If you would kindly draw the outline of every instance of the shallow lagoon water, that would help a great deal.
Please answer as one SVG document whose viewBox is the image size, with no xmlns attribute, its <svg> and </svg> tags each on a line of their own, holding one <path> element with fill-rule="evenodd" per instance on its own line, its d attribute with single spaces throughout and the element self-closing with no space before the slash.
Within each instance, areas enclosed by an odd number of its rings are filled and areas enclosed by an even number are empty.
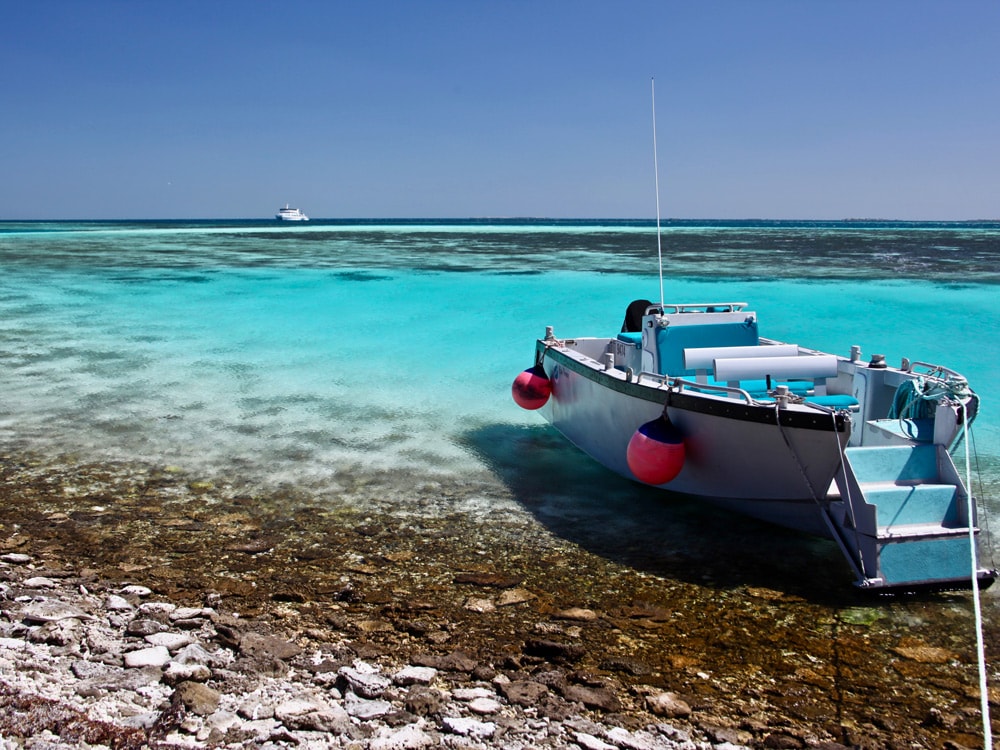
<svg viewBox="0 0 1000 750">
<path fill-rule="evenodd" d="M 531 362 L 534 341 L 549 324 L 562 336 L 614 333 L 631 298 L 659 298 L 655 227 L 648 222 L 536 222 L 318 222 L 292 227 L 271 222 L 8 223 L 0 225 L 0 393 L 0 438 L 37 449 L 95 459 L 140 460 L 239 478 L 256 486 L 340 487 L 365 473 L 366 481 L 406 487 L 423 476 L 471 479 L 486 486 L 498 480 L 495 461 L 476 447 L 477 436 L 507 429 L 502 443 L 548 433 L 537 416 L 517 409 L 508 395 L 511 378 Z M 974 438 L 984 483 L 992 488 L 1000 471 L 1000 373 L 989 353 L 1000 351 L 1000 312 L 994 303 L 997 277 L 982 273 L 1000 257 L 1000 224 L 669 223 L 663 234 L 666 301 L 745 301 L 759 314 L 763 335 L 842 354 L 858 343 L 864 352 L 945 364 L 964 373 L 984 399 Z M 568 489 L 566 505 L 589 505 L 586 491 Z M 608 477 L 615 492 L 634 492 L 633 485 Z M 561 460 L 581 465 L 572 449 L 557 448 Z M 518 471 L 531 472 L 531 455 L 521 455 Z"/>
<path fill-rule="evenodd" d="M 735 669 L 759 646 L 780 667 L 782 648 L 768 622 L 818 617 L 824 622 L 868 621 L 877 648 L 915 636 L 961 653 L 960 684 L 970 684 L 971 614 L 965 595 L 856 606 L 846 566 L 831 543 L 674 501 L 621 479 L 593 464 L 510 399 L 510 380 L 532 361 L 533 341 L 551 324 L 560 337 L 616 332 L 630 299 L 659 297 L 655 228 L 648 222 L 318 222 L 288 228 L 271 222 L 0 223 L 0 442 L 9 461 L 29 454 L 65 492 L 58 513 L 72 513 L 75 467 L 61 480 L 59 466 L 108 466 L 111 474 L 179 473 L 263 505 L 257 513 L 295 524 L 296 535 L 336 546 L 329 520 L 341 512 L 400 524 L 448 525 L 468 530 L 450 543 L 470 558 L 522 549 L 540 588 L 554 549 L 582 556 L 573 578 L 557 584 L 609 607 L 644 590 L 673 603 L 675 631 L 633 638 L 636 650 L 662 650 L 664 639 L 700 632 L 717 670 Z M 855 343 L 896 363 L 902 357 L 944 364 L 963 372 L 984 399 L 976 430 L 977 490 L 991 518 L 1000 510 L 1000 389 L 1000 313 L 995 304 L 1000 252 L 1000 224 L 729 223 L 668 225 L 664 235 L 666 301 L 747 301 L 767 336 L 846 355 Z M 704 620 L 707 611 L 742 622 L 729 646 L 712 645 Z M 118 555 L 149 555 L 156 499 L 145 499 L 138 522 L 146 531 Z M 81 509 L 78 527 L 102 528 L 109 510 Z M 947 696 L 975 705 L 967 687 L 948 685 Z M 198 528 L 211 528 L 214 505 L 198 509 Z M 986 594 L 987 622 L 995 620 L 997 593 Z M 744 595 L 758 589 L 779 591 L 779 599 Z M 987 533 L 983 547 L 991 556 L 997 542 Z M 906 672 L 886 677 L 895 691 Z"/>
<path fill-rule="evenodd" d="M 550 324 L 562 336 L 614 333 L 631 298 L 658 298 L 655 229 L 647 223 L 342 224 L 286 228 L 272 223 L 130 223 L 100 224 L 9 224 L 0 226 L 0 340 L 3 360 L 0 435 L 90 456 L 161 461 L 212 472 L 239 470 L 245 479 L 263 482 L 324 482 L 360 470 L 475 476 L 489 469 L 460 439 L 463 433 L 490 425 L 539 426 L 540 419 L 519 410 L 509 399 L 509 381 L 531 361 L 533 340 Z M 998 226 L 957 226 L 741 225 L 667 227 L 664 289 L 667 301 L 741 300 L 758 312 L 764 335 L 846 355 L 855 343 L 896 363 L 902 357 L 950 365 L 966 374 L 984 399 L 975 445 L 990 468 L 1000 453 L 1000 373 L 986 352 L 1000 351 L 1000 313 L 993 302 L 996 280 L 975 271 L 999 253 Z M 955 255 L 969 256 L 967 274 L 954 270 Z"/>
</svg>

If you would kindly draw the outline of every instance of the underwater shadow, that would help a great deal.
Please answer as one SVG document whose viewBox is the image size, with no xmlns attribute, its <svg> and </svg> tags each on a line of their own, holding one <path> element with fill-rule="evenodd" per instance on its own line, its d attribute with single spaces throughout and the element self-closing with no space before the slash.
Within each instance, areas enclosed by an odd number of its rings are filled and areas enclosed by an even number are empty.
<svg viewBox="0 0 1000 750">
<path fill-rule="evenodd" d="M 795 532 L 626 480 L 591 460 L 550 427 L 491 424 L 463 432 L 459 440 L 494 472 L 518 502 L 552 533 L 592 553 L 642 572 L 712 588 L 761 587 L 835 606 L 855 605 L 862 596 L 854 587 L 851 570 L 833 541 Z"/>
</svg>

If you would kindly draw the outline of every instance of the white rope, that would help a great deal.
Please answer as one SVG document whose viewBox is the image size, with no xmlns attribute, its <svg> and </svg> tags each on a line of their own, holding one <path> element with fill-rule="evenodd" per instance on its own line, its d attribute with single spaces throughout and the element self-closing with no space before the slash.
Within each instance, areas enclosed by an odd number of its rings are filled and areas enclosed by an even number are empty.
<svg viewBox="0 0 1000 750">
<path fill-rule="evenodd" d="M 847 496 L 842 498 L 845 502 L 848 514 L 850 518 L 854 534 L 854 542 L 858 557 L 857 564 L 857 569 L 862 580 L 866 580 L 865 561 L 860 539 L 860 532 L 858 528 L 853 499 L 851 493 L 851 480 L 847 472 L 848 460 L 846 454 L 847 445 L 841 445 L 836 427 L 836 412 L 832 412 L 831 416 L 833 420 L 833 435 L 841 461 L 841 472 L 844 478 L 843 489 Z M 849 415 L 844 414 L 845 421 L 850 419 Z"/>
<path fill-rule="evenodd" d="M 976 631 L 981 709 L 985 750 L 992 750 L 992 735 L 987 687 L 987 680 L 982 619 L 978 579 L 978 563 L 974 527 L 974 501 L 971 489 L 971 465 L 968 432 L 968 413 L 964 402 L 962 406 L 963 426 L 963 439 L 965 451 L 967 500 L 968 508 L 969 543 L 971 562 L 971 575 Z"/>
</svg>

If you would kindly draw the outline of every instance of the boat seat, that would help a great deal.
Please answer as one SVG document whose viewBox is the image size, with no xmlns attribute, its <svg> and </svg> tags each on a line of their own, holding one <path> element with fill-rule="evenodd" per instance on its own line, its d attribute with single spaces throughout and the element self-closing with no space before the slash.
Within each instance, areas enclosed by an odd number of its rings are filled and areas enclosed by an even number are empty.
<svg viewBox="0 0 1000 750">
<path fill-rule="evenodd" d="M 655 348 L 657 354 L 656 367 L 659 374 L 673 376 L 695 376 L 695 370 L 684 366 L 684 350 L 690 348 L 723 347 L 755 347 L 759 344 L 758 325 L 754 318 L 748 317 L 743 320 L 714 323 L 697 323 L 673 324 L 644 331 L 655 334 L 655 347 L 645 346 L 647 350 Z M 700 315 L 690 314 L 682 317 L 698 318 Z"/>
<path fill-rule="evenodd" d="M 684 369 L 688 371 L 693 370 L 697 381 L 704 383 L 708 382 L 708 370 L 714 368 L 716 359 L 723 358 L 756 358 L 780 356 L 796 356 L 800 353 L 798 346 L 794 344 L 773 345 L 709 347 L 687 348 L 683 350 Z"/>
<path fill-rule="evenodd" d="M 740 388 L 754 395 L 768 395 L 768 385 L 786 385 L 793 394 L 814 398 L 826 396 L 826 379 L 837 375 L 838 365 L 836 355 L 805 355 L 793 356 L 734 358 L 717 358 L 714 362 L 714 380 L 733 388 Z"/>
<path fill-rule="evenodd" d="M 731 381 L 720 381 L 710 376 L 705 381 L 705 385 L 724 387 L 737 387 L 758 400 L 766 400 L 769 396 L 768 383 L 766 379 L 743 380 L 734 385 Z M 812 396 L 815 392 L 815 384 L 810 380 L 772 380 L 769 386 L 772 390 L 779 385 L 787 387 L 790 393 L 804 398 Z M 720 395 L 718 391 L 706 389 L 702 391 Z M 697 386 L 691 389 L 698 391 Z"/>
</svg>

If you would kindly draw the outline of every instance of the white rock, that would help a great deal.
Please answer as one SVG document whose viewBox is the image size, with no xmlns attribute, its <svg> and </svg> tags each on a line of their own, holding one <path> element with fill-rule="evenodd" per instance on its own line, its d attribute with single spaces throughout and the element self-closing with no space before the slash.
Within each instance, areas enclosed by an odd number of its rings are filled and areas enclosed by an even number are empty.
<svg viewBox="0 0 1000 750">
<path fill-rule="evenodd" d="M 437 670 L 431 667 L 409 666 L 396 672 L 392 678 L 395 684 L 401 686 L 420 684 L 426 685 L 433 681 L 437 675 Z"/>
<path fill-rule="evenodd" d="M 46 588 L 54 588 L 58 585 L 55 581 L 47 577 L 39 576 L 26 579 L 21 583 L 24 587 L 37 589 Z"/>
<path fill-rule="evenodd" d="M 389 702 L 384 700 L 368 700 L 349 694 L 345 697 L 344 706 L 348 714 L 353 717 L 363 720 L 368 720 L 380 717 L 385 715 L 393 709 L 393 705 Z"/>
<path fill-rule="evenodd" d="M 468 706 L 469 710 L 476 714 L 483 715 L 489 715 L 497 712 L 502 709 L 502 704 L 494 699 L 486 697 L 480 697 L 469 701 Z"/>
<path fill-rule="evenodd" d="M 275 718 L 292 729 L 302 729 L 315 731 L 339 733 L 345 730 L 350 724 L 350 718 L 344 708 L 337 704 L 330 704 L 321 697 L 312 695 L 303 695 L 284 702 L 277 706 L 274 714 Z"/>
<path fill-rule="evenodd" d="M 135 608 L 123 597 L 116 595 L 109 595 L 105 602 L 105 608 L 112 611 L 130 611 Z"/>
<path fill-rule="evenodd" d="M 691 707 L 674 693 L 670 692 L 651 694 L 646 697 L 647 708 L 656 715 L 668 718 L 688 717 L 691 713 Z"/>
<path fill-rule="evenodd" d="M 292 698 L 281 703 L 274 708 L 274 715 L 280 720 L 290 717 L 303 715 L 318 710 L 327 704 L 323 700 L 310 696 L 301 696 Z"/>
<path fill-rule="evenodd" d="M 492 600 L 488 598 L 477 598 L 473 597 L 468 599 L 464 605 L 464 609 L 478 613 L 486 613 L 495 611 L 496 606 Z"/>
<path fill-rule="evenodd" d="M 127 585 L 120 590 L 119 593 L 126 596 L 130 596 L 145 597 L 149 596 L 153 593 L 152 590 L 145 586 L 137 585 Z"/>
<path fill-rule="evenodd" d="M 459 688 L 452 691 L 452 696 L 455 700 L 464 701 L 471 701 L 478 698 L 486 698 L 495 697 L 496 693 L 494 691 L 481 687 L 473 688 Z"/>
<path fill-rule="evenodd" d="M 237 713 L 244 718 L 252 722 L 267 719 L 272 719 L 274 715 L 274 706 L 260 700 L 256 695 L 245 696 L 239 704 L 237 708 Z"/>
<path fill-rule="evenodd" d="M 368 741 L 367 746 L 370 750 L 421 750 L 438 744 L 436 739 L 415 725 L 407 725 L 397 730 L 384 729 Z"/>
<path fill-rule="evenodd" d="M 154 646 L 163 646 L 173 653 L 193 643 L 194 639 L 190 636 L 185 634 L 166 631 L 145 636 L 144 640 Z"/>
<path fill-rule="evenodd" d="M 68 646 L 75 652 L 80 651 L 77 643 L 79 636 L 80 621 L 76 619 L 63 619 L 58 621 L 46 622 L 39 626 L 30 628 L 27 636 L 28 640 L 37 643 L 63 647 Z"/>
<path fill-rule="evenodd" d="M 113 632 L 104 627 L 88 627 L 83 639 L 92 655 L 108 655 L 112 657 L 120 657 L 123 649 L 123 644 L 120 638 Z"/>
<path fill-rule="evenodd" d="M 205 719 L 205 724 L 210 729 L 217 729 L 224 733 L 229 729 L 240 724 L 238 716 L 234 712 L 218 710 Z"/>
<path fill-rule="evenodd" d="M 225 666 L 233 661 L 235 657 L 229 652 L 225 650 L 219 649 L 213 652 L 207 651 L 203 646 L 198 643 L 191 643 L 183 648 L 174 655 L 174 661 L 184 664 L 203 664 L 212 668 Z"/>
<path fill-rule="evenodd" d="M 160 646 L 154 646 L 149 648 L 140 649 L 136 651 L 129 652 L 124 655 L 124 661 L 126 666 L 132 668 L 146 667 L 150 666 L 157 667 L 161 667 L 167 664 L 170 660 L 170 654 L 167 648 Z"/>
<path fill-rule="evenodd" d="M 30 563 L 31 558 L 28 554 L 14 553 L 8 553 L 0 556 L 0 560 L 9 564 L 20 565 Z"/>
<path fill-rule="evenodd" d="M 338 674 L 346 679 L 353 692 L 360 696 L 367 698 L 377 698 L 392 685 L 390 678 L 376 672 L 370 672 L 363 668 L 357 668 L 359 663 L 355 661 L 356 667 L 342 667 L 338 670 Z"/>
<path fill-rule="evenodd" d="M 575 733 L 575 741 L 585 750 L 617 750 L 617 746 L 609 744 L 592 735 L 580 732 Z"/>
<path fill-rule="evenodd" d="M 204 608 L 181 607 L 173 610 L 169 616 L 171 621 L 184 620 L 206 617 L 211 614 L 211 610 Z"/>
<path fill-rule="evenodd" d="M 647 732 L 641 730 L 633 733 L 621 727 L 613 727 L 605 733 L 606 738 L 612 742 L 615 746 L 620 747 L 629 748 L 629 750 L 659 750 L 664 746 L 661 740 Z"/>
<path fill-rule="evenodd" d="M 205 682 L 211 678 L 212 672 L 208 667 L 202 664 L 181 664 L 175 661 L 171 661 L 167 665 L 163 673 L 162 679 L 168 684 L 173 685 L 186 681 L 199 682 Z"/>
<path fill-rule="evenodd" d="M 444 717 L 442 720 L 442 726 L 446 731 L 464 736 L 482 739 L 492 737 L 496 730 L 496 724 L 489 722 L 481 722 L 472 718 L 456 717 Z"/>
<path fill-rule="evenodd" d="M 360 659 L 355 659 L 352 663 L 353 668 L 359 673 L 366 674 L 378 674 L 381 670 L 377 667 L 366 662 Z"/>
<path fill-rule="evenodd" d="M 56 600 L 47 600 L 33 602 L 22 609 L 21 614 L 22 618 L 30 622 L 53 622 L 65 619 L 94 620 L 93 616 L 73 605 Z"/>
<path fill-rule="evenodd" d="M 162 712 L 158 711 L 152 711 L 129 716 L 123 719 L 122 723 L 126 728 L 145 729 L 150 729 L 160 717 Z"/>
<path fill-rule="evenodd" d="M 149 616 L 168 614 L 173 612 L 178 608 L 174 604 L 167 602 L 145 602 L 138 607 L 139 613 Z"/>
<path fill-rule="evenodd" d="M 521 588 L 516 588 L 503 591 L 500 595 L 497 602 L 497 606 L 509 606 L 523 603 L 537 598 L 537 596 L 526 590 Z"/>
<path fill-rule="evenodd" d="M 255 736 L 257 742 L 263 744 L 274 732 L 281 724 L 272 718 L 250 720 L 242 723 L 240 727 L 241 731 Z"/>
</svg>

